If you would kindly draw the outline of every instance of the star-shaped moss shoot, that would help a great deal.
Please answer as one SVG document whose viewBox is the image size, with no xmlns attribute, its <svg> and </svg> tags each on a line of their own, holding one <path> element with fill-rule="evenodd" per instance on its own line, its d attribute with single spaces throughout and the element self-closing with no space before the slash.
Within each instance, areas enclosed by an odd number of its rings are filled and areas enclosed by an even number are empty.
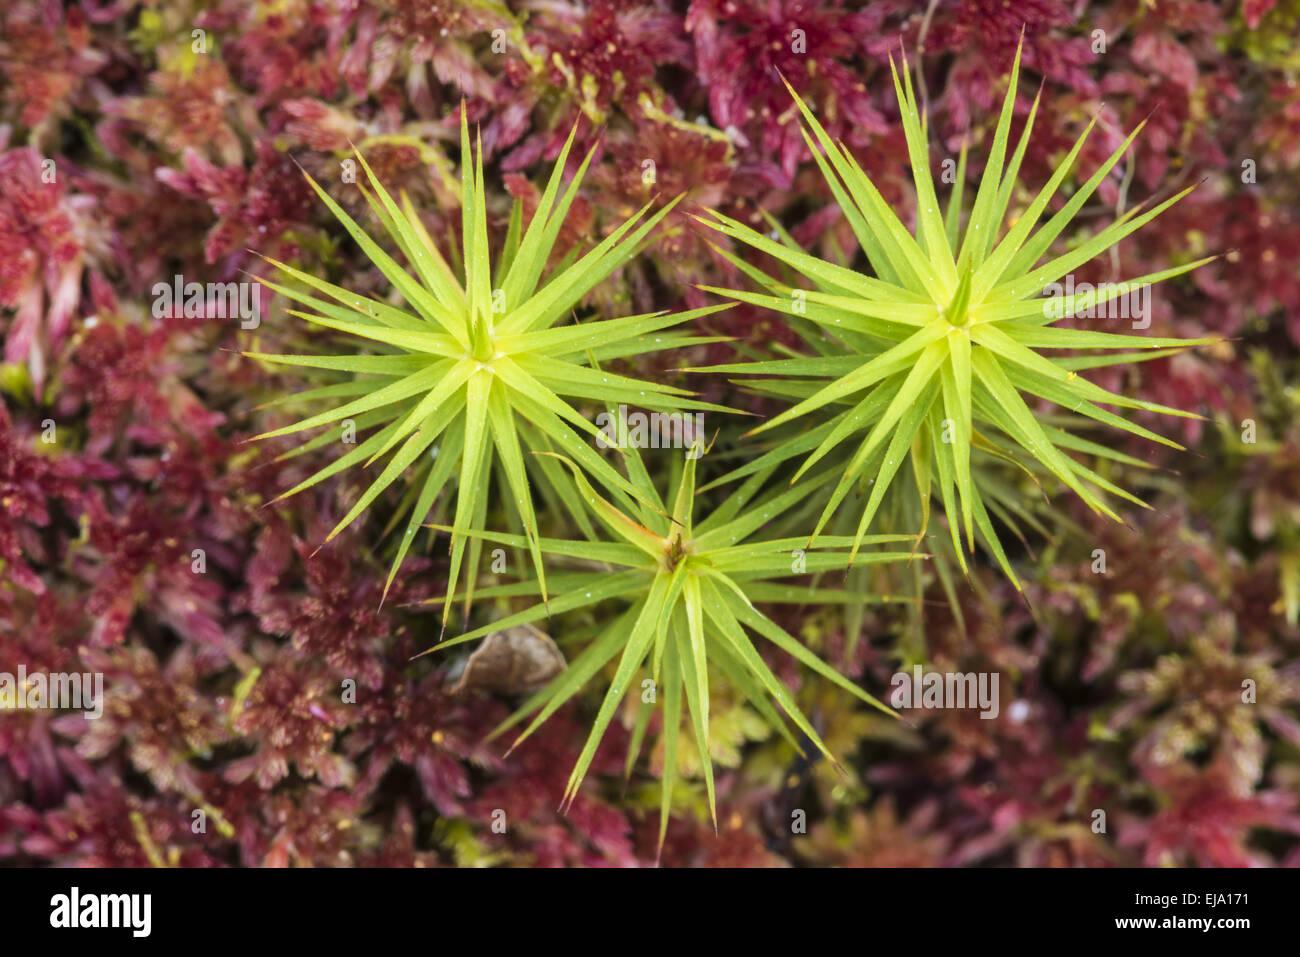
<svg viewBox="0 0 1300 957">
<path fill-rule="evenodd" d="M 807 255 L 792 243 L 774 240 L 715 211 L 706 225 L 781 262 L 805 288 L 795 288 L 724 252 L 767 293 L 708 288 L 731 298 L 774 309 L 818 331 L 819 350 L 808 356 L 710 367 L 707 371 L 766 376 L 796 402 L 752 431 L 759 434 L 799 419 L 807 430 L 763 463 L 805 455 L 795 481 L 845 441 L 856 445 L 814 529 L 818 534 L 856 482 L 870 480 L 870 493 L 856 530 L 859 537 L 869 528 L 901 464 L 911 455 L 915 474 L 937 484 L 958 556 L 964 556 L 959 528 L 966 531 L 966 548 L 974 550 L 973 526 L 991 544 L 1004 571 L 1014 580 L 971 469 L 971 447 L 1008 448 L 1023 461 L 1036 461 L 1096 511 L 1117 519 L 1106 495 L 1146 505 L 1071 455 L 1089 446 L 1064 429 L 1044 424 L 1026 400 L 1044 399 L 1068 411 L 1175 448 L 1182 447 L 1103 406 L 1198 418 L 1193 414 L 1109 391 L 1077 375 L 1079 370 L 1133 361 L 1150 353 L 1052 357 L 1053 350 L 1154 350 L 1202 345 L 1212 339 L 1171 339 L 1055 327 L 1058 318 L 1076 316 L 1212 261 L 1212 256 L 1095 290 L 1053 297 L 1043 291 L 1148 223 L 1187 194 L 1191 187 L 1149 209 L 1139 205 L 1057 257 L 1046 254 L 1127 150 L 1143 124 L 1040 226 L 1040 220 L 1070 172 L 1096 120 L 1092 121 L 1023 212 L 1008 217 L 1008 209 L 1037 109 L 1036 99 L 1013 155 L 1006 157 L 1020 62 L 1018 49 L 989 157 L 968 217 L 962 226 L 962 170 L 942 215 L 931 170 L 925 120 L 919 113 L 905 57 L 901 79 L 890 61 L 917 195 L 916 230 L 909 231 L 842 143 L 833 142 L 804 101 L 789 88 L 806 124 L 803 135 L 869 263 L 871 275 Z"/>
<path fill-rule="evenodd" d="M 553 575 L 549 607 L 541 603 L 438 645 L 435 651 L 478 639 L 492 632 L 618 599 L 629 606 L 553 680 L 526 701 L 495 733 L 533 717 L 514 743 L 516 747 L 610 662 L 617 661 L 615 673 L 569 779 L 563 801 L 572 803 L 610 721 L 629 691 L 663 710 L 662 842 L 676 778 L 684 699 L 716 826 L 716 805 L 709 745 L 710 675 L 720 675 L 799 750 L 803 750 L 777 708 L 819 752 L 835 760 L 784 684 L 765 663 L 752 636 L 762 637 L 813 671 L 863 701 L 892 715 L 888 708 L 818 657 L 759 608 L 760 603 L 837 604 L 847 597 L 838 590 L 788 583 L 788 579 L 847 568 L 854 538 L 824 536 L 819 543 L 827 550 L 804 553 L 805 537 L 770 540 L 755 539 L 755 534 L 798 504 L 824 483 L 818 479 L 759 496 L 771 471 L 750 478 L 704 519 L 696 522 L 696 455 L 681 456 L 671 510 L 662 502 L 637 453 L 632 449 L 625 460 L 640 494 L 632 515 L 599 495 L 574 464 L 563 460 L 589 509 L 614 540 L 576 542 L 542 539 L 536 544 L 543 553 L 588 564 L 586 569 Z M 513 598 L 538 594 L 537 581 L 483 588 L 480 597 Z M 917 556 L 909 551 L 871 551 L 856 556 L 859 564 L 906 560 Z M 532 544 L 523 536 L 467 532 L 486 541 L 521 548 Z M 910 543 L 910 535 L 863 536 L 856 544 Z M 641 741 L 650 712 L 644 708 L 634 741 Z"/>
<path fill-rule="evenodd" d="M 330 355 L 249 355 L 262 361 L 344 373 L 345 381 L 308 392 L 303 398 L 334 401 L 330 409 L 257 437 L 265 440 L 326 426 L 333 428 L 310 442 L 316 447 L 338 439 L 349 422 L 369 436 L 281 497 L 294 495 L 347 468 L 370 466 L 388 456 L 371 483 L 325 540 L 333 539 L 400 477 L 412 484 L 402 507 L 410 512 L 388 576 L 385 594 L 439 495 L 454 484 L 456 496 L 448 594 L 453 593 L 466 561 L 467 532 L 485 528 L 494 466 L 503 477 L 513 510 L 526 534 L 543 596 L 546 592 L 530 472 L 563 502 L 582 513 L 576 485 L 552 459 L 532 459 L 524 450 L 560 450 L 617 495 L 634 498 L 643 494 L 593 449 L 592 439 L 603 435 L 568 399 L 621 402 L 653 410 L 725 410 L 690 398 L 687 390 L 603 371 L 597 363 L 715 339 L 664 331 L 726 306 L 585 322 L 565 322 L 586 294 L 634 256 L 677 200 L 649 216 L 648 204 L 583 255 L 572 253 L 550 269 L 562 226 L 592 157 L 590 152 L 564 189 L 560 189 L 576 126 L 566 142 L 528 228 L 516 201 L 500 256 L 491 261 L 481 143 L 474 153 L 462 110 L 462 247 L 451 251 L 452 267 L 426 230 L 405 194 L 396 202 L 357 152 L 371 189 L 360 189 L 406 265 L 391 256 L 309 175 L 311 186 L 405 303 L 402 307 L 358 294 L 271 259 L 297 286 L 264 281 L 270 289 L 313 311 L 290 311 L 310 323 L 348 335 L 356 351 Z M 468 580 L 473 583 L 482 549 L 476 543 L 469 548 Z"/>
</svg>

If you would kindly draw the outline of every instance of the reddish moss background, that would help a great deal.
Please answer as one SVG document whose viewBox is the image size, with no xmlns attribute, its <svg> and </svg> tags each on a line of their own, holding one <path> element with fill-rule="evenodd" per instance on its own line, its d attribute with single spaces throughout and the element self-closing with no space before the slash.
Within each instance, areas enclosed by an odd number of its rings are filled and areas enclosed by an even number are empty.
<svg viewBox="0 0 1300 957">
<path fill-rule="evenodd" d="M 599 151 L 572 220 L 573 239 L 596 237 L 653 195 L 688 194 L 645 255 L 601 288 L 591 305 L 609 316 L 707 303 L 693 283 L 739 284 L 688 214 L 706 204 L 749 220 L 766 208 L 824 256 L 853 242 L 801 141 L 778 70 L 818 108 L 896 205 L 910 205 L 907 166 L 886 58 L 902 42 L 922 67 L 935 153 L 953 155 L 969 136 L 975 183 L 1016 41 L 1026 31 L 1020 116 L 1041 79 L 1044 99 L 1021 177 L 1036 188 L 1093 112 L 1102 119 L 1081 163 L 1089 170 L 1150 114 L 1136 148 L 1084 214 L 1097 220 L 1197 180 L 1202 186 L 1080 278 L 1137 275 L 1219 251 L 1226 256 L 1156 294 L 1150 335 L 1224 335 L 1224 343 L 1115 372 L 1107 385 L 1208 416 L 1177 427 L 1187 450 L 1130 448 L 1160 468 L 1144 490 L 1157 507 L 1115 526 L 1054 495 L 1078 532 L 1020 551 L 1027 601 L 985 564 L 962 594 L 965 634 L 932 587 L 922 650 L 932 667 L 1000 673 L 1001 716 L 932 711 L 901 726 L 788 669 L 783 673 L 849 773 L 796 761 L 739 710 L 718 713 L 720 830 L 715 837 L 697 788 L 679 799 L 662 860 L 669 865 L 1300 865 L 1300 379 L 1300 1 L 1058 2 L 1054 0 L 551 2 L 6 0 L 0 13 L 0 325 L 5 343 L 0 420 L 0 670 L 103 671 L 108 700 L 102 720 L 38 710 L 0 712 L 0 863 L 31 865 L 638 865 L 654 861 L 658 794 L 645 763 L 622 782 L 626 730 L 616 722 L 572 811 L 554 811 L 601 688 L 591 688 L 509 758 L 482 736 L 509 711 L 507 699 L 450 694 L 447 658 L 408 659 L 437 638 L 436 618 L 409 605 L 442 589 L 446 543 L 412 562 L 381 611 L 383 510 L 316 550 L 358 491 L 357 478 L 330 481 L 287 503 L 262 507 L 333 453 L 273 463 L 275 449 L 243 444 L 268 421 L 260 403 L 299 386 L 238 354 L 300 332 L 276 301 L 251 333 L 229 318 L 153 318 L 154 283 L 237 281 L 266 270 L 250 249 L 383 295 L 382 280 L 309 192 L 295 164 L 332 183 L 354 142 L 389 186 L 407 188 L 436 230 L 459 220 L 444 174 L 454 169 L 461 103 L 481 131 L 502 224 L 511 194 L 528 200 L 574 121 Z M 878 695 L 897 667 L 906 624 L 890 610 L 876 612 L 852 661 L 833 614 L 792 622 L 802 636 Z M 741 307 L 710 319 L 711 329 L 765 348 L 784 335 L 773 316 Z M 753 407 L 752 398 L 697 378 L 712 397 Z M 807 812 L 808 833 L 790 833 L 794 810 Z M 357 704 L 341 702 L 343 680 L 357 682 Z M 1093 833 L 1093 809 L 1106 810 L 1106 833 Z M 1107 552 L 1106 574 L 1093 573 L 1095 548 Z"/>
</svg>

